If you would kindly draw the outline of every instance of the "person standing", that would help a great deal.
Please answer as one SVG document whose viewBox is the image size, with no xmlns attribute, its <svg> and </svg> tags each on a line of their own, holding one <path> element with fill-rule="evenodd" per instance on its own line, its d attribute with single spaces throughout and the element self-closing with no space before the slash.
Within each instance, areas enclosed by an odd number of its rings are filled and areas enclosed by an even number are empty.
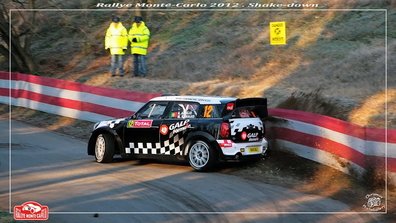
<svg viewBox="0 0 396 223">
<path fill-rule="evenodd" d="M 124 76 L 124 70 L 123 66 L 124 62 L 124 55 L 128 45 L 128 36 L 127 29 L 121 24 L 119 16 L 113 16 L 112 21 L 106 32 L 105 41 L 105 50 L 110 49 L 111 59 L 111 66 L 110 71 L 112 76 L 116 76 L 117 68 L 119 71 L 120 76 Z"/>
<path fill-rule="evenodd" d="M 128 37 L 131 44 L 131 52 L 133 56 L 134 70 L 134 76 L 141 76 L 145 77 L 147 74 L 146 56 L 147 54 L 150 36 L 150 32 L 144 22 L 142 17 L 138 16 L 134 16 L 134 21 L 130 30 L 129 29 Z"/>
</svg>

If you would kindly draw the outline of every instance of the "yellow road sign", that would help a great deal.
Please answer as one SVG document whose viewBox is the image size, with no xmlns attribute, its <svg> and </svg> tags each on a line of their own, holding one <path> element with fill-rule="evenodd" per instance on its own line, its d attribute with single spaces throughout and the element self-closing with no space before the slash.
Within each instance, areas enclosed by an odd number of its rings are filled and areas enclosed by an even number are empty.
<svg viewBox="0 0 396 223">
<path fill-rule="evenodd" d="M 282 45 L 286 44 L 286 22 L 270 22 L 270 44 L 273 45 Z"/>
</svg>

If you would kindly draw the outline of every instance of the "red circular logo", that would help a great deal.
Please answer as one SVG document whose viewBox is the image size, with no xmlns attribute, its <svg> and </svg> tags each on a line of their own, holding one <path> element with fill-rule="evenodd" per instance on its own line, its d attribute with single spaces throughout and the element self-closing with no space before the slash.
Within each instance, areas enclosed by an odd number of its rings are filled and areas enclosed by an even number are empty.
<svg viewBox="0 0 396 223">
<path fill-rule="evenodd" d="M 160 128 L 160 133 L 163 135 L 167 135 L 168 133 L 168 126 L 166 125 L 161 125 Z"/>
</svg>

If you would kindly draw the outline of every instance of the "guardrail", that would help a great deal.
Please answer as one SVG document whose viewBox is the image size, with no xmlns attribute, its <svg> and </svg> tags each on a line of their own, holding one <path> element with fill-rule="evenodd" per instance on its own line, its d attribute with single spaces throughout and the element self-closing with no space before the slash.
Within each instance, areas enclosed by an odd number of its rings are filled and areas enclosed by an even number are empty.
<svg viewBox="0 0 396 223">
<path fill-rule="evenodd" d="M 268 123 L 269 132 L 277 148 L 288 151 L 300 156 L 332 167 L 348 174 L 362 177 L 368 170 L 385 175 L 385 166 L 387 166 L 389 181 L 396 185 L 396 130 L 392 129 L 387 130 L 383 129 L 363 127 L 330 117 L 312 113 L 292 110 L 280 109 L 271 109 L 269 112 L 274 119 Z"/>
<path fill-rule="evenodd" d="M 146 102 L 152 98 L 161 95 L 158 93 L 147 93 L 90 86 L 79 83 L 52 78 L 16 73 L 0 72 L 0 102 L 33 109 L 64 116 L 83 120 L 94 121 L 107 119 L 118 116 L 125 117 L 134 113 Z"/>
<path fill-rule="evenodd" d="M 330 166 L 351 175 L 362 176 L 369 170 L 385 170 L 387 166 L 389 182 L 396 185 L 396 129 L 380 129 L 363 127 L 330 117 L 306 112 L 281 109 L 269 109 L 269 115 L 274 117 L 267 125 L 269 136 L 276 148 L 290 152 L 302 157 Z M 51 78 L 17 73 L 0 72 L 0 103 L 10 104 L 29 108 L 55 114 L 83 120 L 96 121 L 118 117 L 129 116 L 139 109 L 143 104 L 152 98 L 161 95 L 157 93 L 146 93 L 90 86 L 79 83 Z"/>
</svg>

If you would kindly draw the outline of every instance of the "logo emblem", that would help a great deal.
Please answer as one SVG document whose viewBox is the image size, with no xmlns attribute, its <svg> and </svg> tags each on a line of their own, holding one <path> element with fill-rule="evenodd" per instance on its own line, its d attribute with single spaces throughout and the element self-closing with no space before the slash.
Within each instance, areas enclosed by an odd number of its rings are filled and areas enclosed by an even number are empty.
<svg viewBox="0 0 396 223">
<path fill-rule="evenodd" d="M 153 120 L 129 120 L 127 124 L 127 128 L 151 128 Z"/>
<path fill-rule="evenodd" d="M 49 210 L 48 206 L 41 205 L 40 203 L 32 201 L 27 201 L 29 202 L 26 202 L 21 205 L 16 205 L 14 208 L 14 219 L 17 220 L 48 220 L 49 214 Z"/>
<path fill-rule="evenodd" d="M 187 130 L 187 129 L 190 125 L 189 122 L 190 120 L 188 119 L 186 120 L 174 123 L 169 125 L 169 130 L 174 134 Z"/>
<path fill-rule="evenodd" d="M 160 128 L 160 133 L 163 135 L 167 135 L 169 130 L 167 125 L 161 125 Z"/>
<path fill-rule="evenodd" d="M 379 211 L 384 210 L 385 206 L 384 207 L 383 200 L 384 199 L 381 195 L 374 193 L 372 194 L 368 194 L 365 196 L 367 200 L 367 203 L 362 206 L 370 211 Z"/>
</svg>

